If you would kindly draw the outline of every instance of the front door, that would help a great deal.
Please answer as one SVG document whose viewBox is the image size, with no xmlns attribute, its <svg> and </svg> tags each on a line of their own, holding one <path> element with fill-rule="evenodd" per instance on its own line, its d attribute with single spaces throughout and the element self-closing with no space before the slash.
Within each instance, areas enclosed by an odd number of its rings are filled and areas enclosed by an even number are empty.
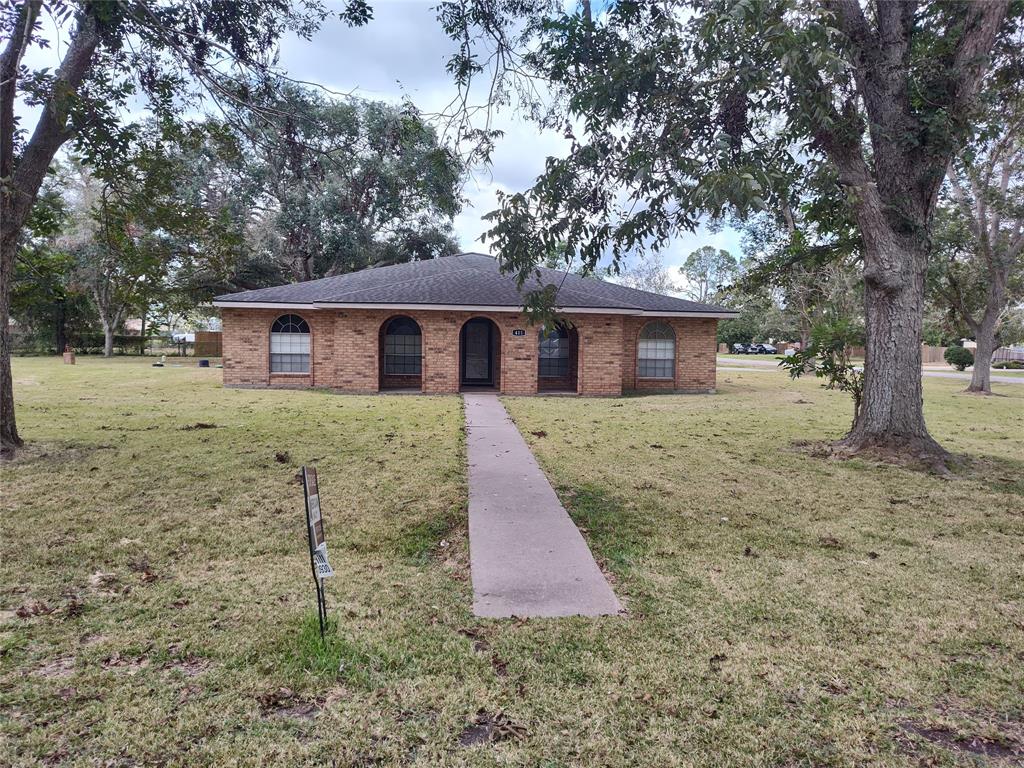
<svg viewBox="0 0 1024 768">
<path fill-rule="evenodd" d="M 486 319 L 479 318 L 468 321 L 462 328 L 462 384 L 472 386 L 493 386 L 493 356 L 492 323 Z"/>
</svg>

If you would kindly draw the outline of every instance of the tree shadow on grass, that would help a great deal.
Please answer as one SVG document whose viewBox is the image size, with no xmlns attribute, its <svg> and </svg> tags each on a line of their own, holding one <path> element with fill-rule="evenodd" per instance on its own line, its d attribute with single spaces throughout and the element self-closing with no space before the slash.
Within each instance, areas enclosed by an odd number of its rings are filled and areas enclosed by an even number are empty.
<svg viewBox="0 0 1024 768">
<path fill-rule="evenodd" d="M 1024 496 L 1024 461 L 983 454 L 984 455 L 958 455 L 953 474 L 958 478 L 977 482 L 996 492 Z"/>
<path fill-rule="evenodd" d="M 631 513 L 620 500 L 604 489 L 594 484 L 587 484 L 576 487 L 561 486 L 556 490 L 570 516 L 583 533 L 594 553 L 616 575 L 625 576 L 639 558 L 648 551 L 649 533 L 648 523 L 637 515 Z"/>
</svg>

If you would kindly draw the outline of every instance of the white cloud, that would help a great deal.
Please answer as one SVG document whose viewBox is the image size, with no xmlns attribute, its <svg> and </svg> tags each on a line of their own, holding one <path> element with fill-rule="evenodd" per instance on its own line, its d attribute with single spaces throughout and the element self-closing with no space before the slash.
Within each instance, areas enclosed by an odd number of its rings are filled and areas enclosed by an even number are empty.
<svg viewBox="0 0 1024 768">
<path fill-rule="evenodd" d="M 455 48 L 435 19 L 434 3 L 427 0 L 382 0 L 373 4 L 375 17 L 366 27 L 352 28 L 337 20 L 329 20 L 310 42 L 290 35 L 280 45 L 280 65 L 294 78 L 319 84 L 333 91 L 358 94 L 367 98 L 398 102 L 407 96 L 425 113 L 442 111 L 457 92 L 444 64 Z M 469 203 L 455 221 L 455 231 L 463 249 L 487 252 L 489 247 L 478 239 L 488 224 L 480 217 L 497 207 L 496 191 L 523 191 L 543 172 L 546 158 L 564 153 L 569 143 L 559 133 L 539 130 L 536 125 L 507 109 L 494 115 L 493 127 L 503 130 L 489 167 L 477 170 L 467 183 L 464 194 Z M 704 227 L 696 233 L 679 235 L 665 252 L 666 268 L 677 267 L 692 250 L 703 245 L 715 245 L 739 254 L 739 234 L 727 229 L 713 234 Z M 55 66 L 67 40 L 47 50 L 32 49 L 25 61 L 30 67 Z M 30 129 L 39 111 L 20 105 L 17 110 L 24 126 Z M 332 6 L 341 9 L 341 1 L 335 0 Z"/>
</svg>

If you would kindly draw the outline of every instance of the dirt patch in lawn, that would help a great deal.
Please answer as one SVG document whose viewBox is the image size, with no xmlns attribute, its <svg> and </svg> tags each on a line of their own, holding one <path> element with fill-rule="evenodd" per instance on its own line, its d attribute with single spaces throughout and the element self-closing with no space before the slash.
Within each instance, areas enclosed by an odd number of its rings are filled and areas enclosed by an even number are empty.
<svg viewBox="0 0 1024 768">
<path fill-rule="evenodd" d="M 260 694 L 257 698 L 263 717 L 274 717 L 313 720 L 322 708 L 320 702 L 304 699 L 296 695 L 294 691 L 286 687 L 280 687 L 276 689 Z"/>
<path fill-rule="evenodd" d="M 935 745 L 954 752 L 996 758 L 1024 758 L 1024 745 L 1015 740 L 994 739 L 975 734 L 965 735 L 944 726 L 932 726 L 913 720 L 905 720 L 898 723 L 903 732 Z M 914 755 L 917 750 L 911 745 L 904 743 L 905 751 Z"/>
<path fill-rule="evenodd" d="M 45 678 L 62 678 L 71 676 L 74 672 L 76 661 L 76 656 L 62 656 L 45 662 L 34 671 L 34 675 Z"/>
<path fill-rule="evenodd" d="M 472 723 L 466 726 L 460 734 L 458 741 L 460 746 L 467 747 L 497 742 L 525 736 L 527 732 L 526 728 L 513 722 L 504 712 L 492 714 L 479 709 Z"/>
</svg>

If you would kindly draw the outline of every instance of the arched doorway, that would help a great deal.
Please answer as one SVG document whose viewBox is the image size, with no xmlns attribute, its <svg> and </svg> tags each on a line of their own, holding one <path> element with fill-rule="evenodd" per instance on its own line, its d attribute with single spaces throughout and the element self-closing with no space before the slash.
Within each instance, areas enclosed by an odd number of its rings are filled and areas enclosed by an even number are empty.
<svg viewBox="0 0 1024 768">
<path fill-rule="evenodd" d="M 576 392 L 578 379 L 578 334 L 575 328 L 558 324 L 550 328 L 541 328 L 538 334 L 538 391 L 559 392 Z"/>
<path fill-rule="evenodd" d="M 460 332 L 460 383 L 462 387 L 497 387 L 500 383 L 500 334 L 495 323 L 487 318 L 472 318 L 464 324 Z"/>
<path fill-rule="evenodd" d="M 418 390 L 422 389 L 422 332 L 416 321 L 407 316 L 395 316 L 381 326 L 379 346 L 380 388 L 384 390 L 413 389 Z"/>
</svg>

